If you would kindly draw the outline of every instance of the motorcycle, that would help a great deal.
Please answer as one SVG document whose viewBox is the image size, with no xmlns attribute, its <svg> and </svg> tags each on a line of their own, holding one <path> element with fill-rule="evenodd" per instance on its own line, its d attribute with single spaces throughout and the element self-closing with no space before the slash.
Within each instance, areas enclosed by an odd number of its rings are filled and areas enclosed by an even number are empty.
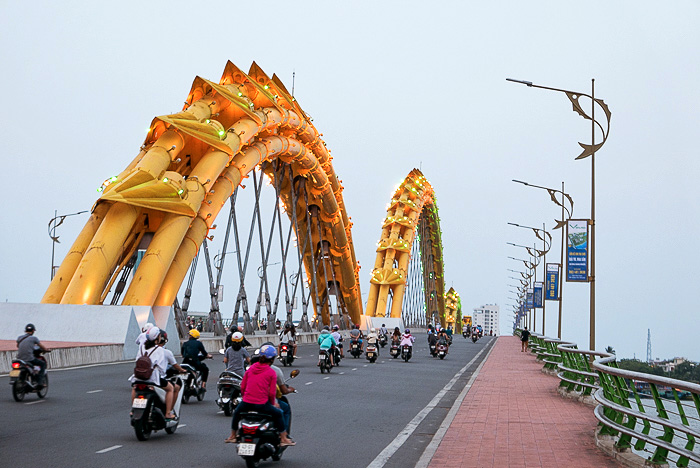
<svg viewBox="0 0 700 468">
<path fill-rule="evenodd" d="M 166 393 L 164 389 L 154 386 L 151 382 L 145 381 L 137 380 L 131 385 L 135 388 L 136 395 L 132 403 L 132 411 L 130 419 L 131 426 L 134 428 L 135 434 L 139 441 L 145 441 L 149 439 L 152 432 L 164 429 L 169 434 L 174 434 L 179 425 L 180 415 L 180 408 L 182 399 L 175 395 L 175 402 L 173 410 L 177 416 L 175 419 L 168 420 L 164 417 L 166 413 L 165 398 Z M 179 385 L 182 393 L 184 389 L 182 375 L 178 374 L 170 380 L 174 385 Z"/>
<path fill-rule="evenodd" d="M 286 343 L 281 343 L 279 349 L 279 359 L 281 363 L 282 363 L 284 367 L 291 366 L 294 360 L 293 349 Z"/>
<path fill-rule="evenodd" d="M 473 343 L 477 343 L 476 342 L 478 339 L 478 334 L 476 333 L 472 333 L 472 334 L 471 338 Z"/>
<path fill-rule="evenodd" d="M 340 365 L 340 362 L 342 358 L 342 357 L 339 345 L 334 347 L 332 347 L 333 353 L 334 362 L 336 367 Z"/>
<path fill-rule="evenodd" d="M 184 363 L 180 365 L 188 372 L 183 387 L 181 391 L 182 395 L 182 403 L 188 403 L 191 396 L 195 396 L 199 402 L 203 400 L 206 389 L 202 387 L 202 381 L 201 374 L 193 367 L 189 364 Z"/>
<path fill-rule="evenodd" d="M 217 405 L 223 410 L 226 416 L 231 416 L 234 409 L 241 401 L 241 395 L 240 386 L 242 379 L 238 374 L 230 371 L 225 371 L 220 374 L 217 386 L 218 399 L 216 401 Z"/>
<path fill-rule="evenodd" d="M 322 374 L 326 372 L 330 373 L 332 367 L 330 356 L 330 352 L 322 348 L 319 352 L 319 358 L 318 365 L 320 369 Z"/>
<path fill-rule="evenodd" d="M 443 344 L 438 344 L 437 347 L 437 351 L 436 353 L 439 358 L 442 359 L 446 356 L 448 348 L 447 345 Z"/>
<path fill-rule="evenodd" d="M 393 358 L 397 358 L 400 354 L 400 350 L 399 343 L 397 342 L 392 342 L 392 344 L 390 350 L 390 354 Z"/>
<path fill-rule="evenodd" d="M 360 344 L 358 340 L 352 340 L 350 346 L 350 351 L 351 355 L 355 358 L 359 358 L 362 354 L 362 350 Z"/>
<path fill-rule="evenodd" d="M 12 393 L 14 400 L 18 402 L 22 401 L 27 393 L 37 393 L 38 398 L 44 399 L 48 392 L 49 385 L 48 372 L 44 376 L 44 385 L 39 388 L 38 381 L 39 375 L 41 368 L 25 361 L 15 359 L 12 362 L 12 368 L 9 375 L 10 379 L 9 383 L 12 387 Z M 34 352 L 35 358 L 46 362 L 43 353 L 51 351 L 36 350 Z"/>
<path fill-rule="evenodd" d="M 374 344 L 368 344 L 366 348 L 366 358 L 370 363 L 374 363 L 377 359 L 378 357 L 378 353 L 377 346 Z"/>
<path fill-rule="evenodd" d="M 453 341 L 452 335 L 448 335 L 447 339 L 448 343 L 448 345 L 452 345 Z"/>
<path fill-rule="evenodd" d="M 380 333 L 378 339 L 379 344 L 382 348 L 386 346 L 388 341 L 387 335 L 384 333 Z"/>
<path fill-rule="evenodd" d="M 469 332 L 467 330 L 463 330 L 462 334 L 465 339 L 467 339 L 469 336 Z"/>
<path fill-rule="evenodd" d="M 239 442 L 237 448 L 237 454 L 245 460 L 247 467 L 256 467 L 260 461 L 270 458 L 275 461 L 279 461 L 286 447 L 281 447 L 279 433 L 276 428 L 272 419 L 268 414 L 252 412 L 242 413 L 237 434 Z M 296 369 L 292 371 L 288 380 L 296 377 L 300 371 Z M 280 399 L 288 403 L 286 396 L 282 396 Z M 289 428 L 291 430 L 291 419 Z"/>
<path fill-rule="evenodd" d="M 403 345 L 402 348 L 401 354 L 402 360 L 403 358 L 405 362 L 408 362 L 412 356 L 412 346 L 407 345 Z"/>
<path fill-rule="evenodd" d="M 436 357 L 437 356 L 436 345 L 435 343 L 430 343 L 429 346 L 429 352 L 432 357 Z"/>
</svg>

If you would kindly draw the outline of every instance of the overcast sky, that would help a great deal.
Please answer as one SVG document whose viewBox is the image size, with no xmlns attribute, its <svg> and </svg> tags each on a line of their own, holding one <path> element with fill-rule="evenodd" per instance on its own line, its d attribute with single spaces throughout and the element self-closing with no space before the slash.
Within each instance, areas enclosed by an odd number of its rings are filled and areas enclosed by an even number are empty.
<svg viewBox="0 0 700 468">
<path fill-rule="evenodd" d="M 102 180 L 121 171 L 136 154 L 153 117 L 179 111 L 196 75 L 218 81 L 228 59 L 246 71 L 254 60 L 270 75 L 277 73 L 291 90 L 292 72 L 296 72 L 295 95 L 334 154 L 333 166 L 345 185 L 345 203 L 354 223 L 353 233 L 365 302 L 381 223 L 394 187 L 413 167 L 420 167 L 437 192 L 443 236 L 446 284 L 460 292 L 465 310 L 493 302 L 502 306 L 501 332 L 511 332 L 510 269 L 522 269 L 507 256 L 524 257 L 525 251 L 505 243 L 533 244 L 533 233 L 506 225 L 510 222 L 552 228 L 559 211 L 544 192 L 512 183 L 511 178 L 566 190 L 575 199 L 575 217 L 590 217 L 590 159 L 575 162 L 580 142 L 590 142 L 590 125 L 573 111 L 565 95 L 506 82 L 506 76 L 588 93 L 594 77 L 596 97 L 604 99 L 612 112 L 610 137 L 596 157 L 597 347 L 613 346 L 621 357 L 646 358 L 647 329 L 651 329 L 653 357 L 684 356 L 699 361 L 697 280 L 700 187 L 697 137 L 700 118 L 700 3 L 636 1 L 547 2 L 277 1 L 255 2 L 16 2 L 0 1 L 0 83 L 5 95 L 0 120 L 3 199 L 0 238 L 0 301 L 39 302 L 50 280 L 51 248 L 46 226 L 55 213 L 71 213 L 91 208 Z M 567 283 L 564 287 L 563 337 L 588 347 L 588 285 Z M 87 218 L 85 214 L 68 219 L 59 229 L 58 264 Z M 556 302 L 548 302 L 546 332 L 556 336 Z M 206 290 L 194 300 L 206 311 Z M 221 307 L 231 315 L 232 298 Z M 558 230 L 553 252 L 559 249 Z"/>
</svg>

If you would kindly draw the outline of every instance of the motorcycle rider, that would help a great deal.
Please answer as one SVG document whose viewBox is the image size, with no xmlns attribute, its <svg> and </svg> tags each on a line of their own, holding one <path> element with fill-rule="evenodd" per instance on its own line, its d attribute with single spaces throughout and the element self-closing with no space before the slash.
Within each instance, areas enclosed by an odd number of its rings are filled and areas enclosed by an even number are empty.
<svg viewBox="0 0 700 468">
<path fill-rule="evenodd" d="M 377 353 L 377 356 L 379 356 L 378 336 L 376 332 L 376 329 L 372 328 L 367 336 L 367 342 L 368 346 L 370 345 L 374 345 Z"/>
<path fill-rule="evenodd" d="M 282 344 L 286 344 L 292 348 L 293 352 L 293 357 L 297 358 L 296 353 L 297 355 L 296 332 L 295 327 L 287 321 L 284 326 L 284 330 L 280 334 L 280 341 L 279 350 Z"/>
<path fill-rule="evenodd" d="M 190 365 L 201 373 L 202 381 L 202 388 L 206 390 L 206 384 L 209 372 L 208 368 L 201 360 L 201 358 L 211 358 L 211 355 L 207 353 L 201 341 L 198 340 L 200 333 L 196 328 L 189 331 L 190 339 L 181 346 L 181 353 L 183 358 L 183 362 Z"/>
<path fill-rule="evenodd" d="M 380 333 L 386 336 L 388 336 L 388 330 L 385 325 L 384 322 L 380 328 Z"/>
<path fill-rule="evenodd" d="M 242 345 L 243 339 L 243 334 L 239 332 L 234 332 L 231 338 L 231 345 L 226 350 L 224 356 L 224 363 L 226 366 L 226 371 L 233 372 L 242 377 L 245 372 L 245 366 L 251 362 L 250 355 L 246 349 Z"/>
<path fill-rule="evenodd" d="M 411 336 L 410 329 L 407 328 L 401 338 L 400 346 L 402 347 L 406 345 L 410 346 L 412 351 L 413 342 L 415 341 L 415 337 Z"/>
<path fill-rule="evenodd" d="M 38 338 L 34 336 L 36 330 L 34 325 L 32 323 L 28 323 L 25 327 L 25 334 L 18 337 L 16 341 L 18 350 L 17 355 L 17 359 L 32 365 L 40 367 L 40 371 L 37 380 L 37 386 L 40 388 L 44 386 L 46 367 L 46 362 L 35 357 L 34 352 L 37 348 L 49 353 L 51 351 L 43 345 Z"/>
<path fill-rule="evenodd" d="M 334 325 L 332 329 L 333 330 L 331 334 L 336 341 L 337 345 L 336 345 L 338 349 L 339 347 L 340 353 L 340 357 L 344 359 L 344 353 L 342 341 L 343 341 L 342 335 L 340 334 L 338 325 Z"/>
<path fill-rule="evenodd" d="M 170 379 L 172 377 L 177 373 L 184 374 L 188 372 L 178 364 L 172 352 L 164 347 L 168 340 L 167 332 L 162 329 L 157 344 L 162 347 L 164 353 L 167 361 L 166 378 Z M 174 396 L 173 401 L 177 401 L 181 387 L 175 380 L 170 380 L 174 387 Z M 153 326 L 151 323 L 151 329 Z"/>
<path fill-rule="evenodd" d="M 174 386 L 166 378 L 168 362 L 167 355 L 164 348 L 157 343 L 161 334 L 160 328 L 153 326 L 146 334 L 147 340 L 137 359 L 146 354 L 150 359 L 153 365 L 153 371 L 150 378 L 146 381 L 165 390 L 166 419 L 175 419 L 177 417 L 173 411 L 174 405 Z M 131 402 L 135 397 L 135 390 L 132 385 L 132 389 Z M 133 383 L 136 379 L 133 375 L 129 380 Z"/>
<path fill-rule="evenodd" d="M 399 327 L 395 327 L 392 336 L 392 344 L 394 343 L 398 344 L 401 340 L 401 333 Z"/>
<path fill-rule="evenodd" d="M 437 341 L 437 345 L 444 345 L 449 351 L 449 341 L 448 336 L 445 330 L 446 329 L 442 329 L 438 335 Z"/>
<path fill-rule="evenodd" d="M 332 348 L 337 345 L 337 343 L 334 337 L 330 333 L 329 328 L 326 324 L 321 332 L 318 339 L 318 343 L 320 346 L 320 350 L 326 350 L 330 357 L 331 366 L 335 366 L 334 359 Z"/>
<path fill-rule="evenodd" d="M 362 333 L 360 329 L 360 325 L 359 324 L 355 324 L 354 328 L 350 331 L 351 339 L 353 341 L 357 341 L 359 346 L 360 351 L 362 352 L 363 348 L 363 340 L 364 336 Z"/>
<path fill-rule="evenodd" d="M 280 446 L 295 446 L 295 442 L 288 438 L 282 411 L 276 398 L 277 388 L 277 375 L 270 366 L 277 354 L 276 348 L 271 345 L 263 345 L 259 351 L 259 360 L 253 364 L 245 374 L 241 383 L 242 402 L 236 407 L 232 419 L 232 427 L 230 436 L 224 441 L 228 443 L 237 443 L 237 431 L 241 413 L 251 410 L 268 414 L 272 417 L 277 428 L 280 433 Z"/>
<path fill-rule="evenodd" d="M 225 344 L 224 348 L 226 349 L 231 346 L 231 341 L 234 333 L 239 332 L 243 335 L 243 331 L 243 327 L 239 327 L 235 325 L 231 325 L 231 326 L 225 340 Z M 242 346 L 247 348 L 252 346 L 250 342 L 243 336 L 243 339 L 241 343 Z"/>
</svg>

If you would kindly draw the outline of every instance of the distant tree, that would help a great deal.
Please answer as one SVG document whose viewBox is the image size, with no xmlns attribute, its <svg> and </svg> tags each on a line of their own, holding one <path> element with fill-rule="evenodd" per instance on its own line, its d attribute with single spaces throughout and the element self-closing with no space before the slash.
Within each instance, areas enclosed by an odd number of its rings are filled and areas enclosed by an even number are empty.
<svg viewBox="0 0 700 468">
<path fill-rule="evenodd" d="M 682 363 L 675 367 L 674 371 L 671 372 L 671 378 L 691 382 L 700 383 L 700 367 L 691 362 L 687 361 Z"/>
<path fill-rule="evenodd" d="M 605 349 L 605 352 L 608 353 L 612 354 L 616 354 L 616 353 L 613 347 L 609 346 L 608 345 Z"/>
<path fill-rule="evenodd" d="M 646 363 L 636 359 L 621 359 L 618 363 L 619 368 L 628 370 L 638 372 L 646 373 L 654 375 L 665 376 L 666 374 L 661 368 L 653 367 Z"/>
</svg>

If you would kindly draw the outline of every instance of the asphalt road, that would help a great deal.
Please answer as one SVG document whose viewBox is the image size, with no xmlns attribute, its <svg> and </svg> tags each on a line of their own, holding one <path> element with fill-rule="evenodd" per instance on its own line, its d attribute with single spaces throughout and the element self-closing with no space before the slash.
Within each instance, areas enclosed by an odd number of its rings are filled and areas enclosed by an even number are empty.
<svg viewBox="0 0 700 468">
<path fill-rule="evenodd" d="M 301 370 L 300 376 L 289 382 L 299 392 L 289 396 L 293 414 L 292 433 L 298 445 L 285 451 L 281 462 L 265 461 L 260 466 L 309 467 L 366 467 L 379 457 L 373 466 L 401 467 L 414 466 L 440 426 L 455 400 L 493 344 L 494 338 L 484 337 L 475 344 L 457 335 L 445 361 L 430 357 L 427 351 L 427 340 L 422 336 L 417 338 L 413 359 L 408 363 L 389 357 L 388 348 L 382 348 L 380 358 L 374 365 L 363 359 L 346 358 L 328 374 L 321 374 L 316 366 L 317 348 L 311 345 L 300 345 L 298 359 L 292 368 L 283 368 L 286 377 L 294 367 Z M 130 389 L 127 379 L 131 374 L 134 363 L 126 363 L 50 371 L 51 386 L 47 398 L 41 401 L 32 393 L 21 403 L 13 402 L 8 376 L 0 377 L 0 416 L 0 467 L 95 467 L 154 466 L 223 468 L 245 466 L 244 461 L 236 455 L 235 445 L 222 443 L 230 430 L 230 418 L 224 416 L 214 402 L 216 378 L 224 366 L 220 355 L 207 362 L 211 370 L 209 382 L 211 390 L 201 403 L 191 398 L 189 404 L 182 406 L 181 425 L 173 436 L 161 431 L 154 433 L 149 441 L 138 442 L 129 423 Z M 414 430 L 406 437 L 400 435 L 407 426 Z M 451 389 L 443 391 L 452 379 Z"/>
</svg>

